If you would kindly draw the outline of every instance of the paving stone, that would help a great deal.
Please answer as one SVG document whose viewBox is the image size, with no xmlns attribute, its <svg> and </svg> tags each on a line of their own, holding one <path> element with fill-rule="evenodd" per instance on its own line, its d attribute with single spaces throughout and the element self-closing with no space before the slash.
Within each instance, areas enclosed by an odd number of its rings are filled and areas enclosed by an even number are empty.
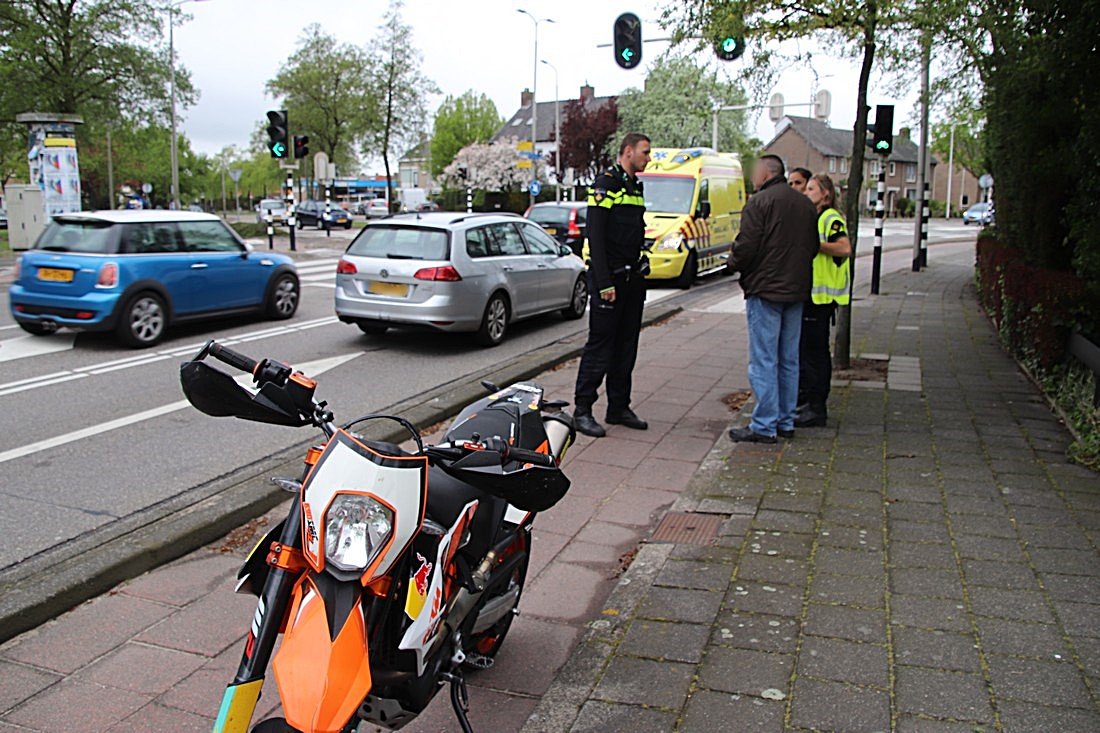
<svg viewBox="0 0 1100 733">
<path fill-rule="evenodd" d="M 1034 591 L 1006 589 L 992 587 L 970 586 L 968 592 L 973 613 L 980 615 L 1041 623 L 1054 623 L 1054 619 L 1041 593 Z"/>
<path fill-rule="evenodd" d="M 759 505 L 761 509 L 810 513 L 818 511 L 823 501 L 821 494 L 811 493 L 798 493 L 783 491 L 767 491 L 762 497 Z"/>
<path fill-rule="evenodd" d="M 756 516 L 752 528 L 769 531 L 791 532 L 809 534 L 814 530 L 815 516 L 810 514 L 769 510 L 761 510 Z"/>
<path fill-rule="evenodd" d="M 655 584 L 661 586 L 669 586 L 702 590 L 725 591 L 730 582 L 731 568 L 724 563 L 710 563 L 674 560 L 668 560 L 657 576 Z"/>
<path fill-rule="evenodd" d="M 794 617 L 801 616 L 803 588 L 778 584 L 770 585 L 769 584 L 737 580 L 727 594 L 727 607 L 736 611 Z"/>
<path fill-rule="evenodd" d="M 888 535 L 891 542 L 905 541 L 912 542 L 935 542 L 946 543 L 950 542 L 950 536 L 945 525 L 941 522 L 926 522 L 899 520 L 891 520 L 888 527 Z"/>
<path fill-rule="evenodd" d="M 207 733 L 212 727 L 213 719 L 169 707 L 153 701 L 109 729 L 109 733 L 152 733 L 156 731 L 170 731 L 174 733 Z"/>
<path fill-rule="evenodd" d="M 993 712 L 984 680 L 980 675 L 944 671 L 919 667 L 897 666 L 896 671 L 895 693 L 898 709 L 905 712 L 936 717 L 989 722 L 993 721 Z"/>
<path fill-rule="evenodd" d="M 871 551 L 881 550 L 881 532 L 871 532 L 865 529 L 835 525 L 823 525 L 820 529 L 818 536 L 818 544 L 823 547 L 836 547 L 856 549 Z"/>
<path fill-rule="evenodd" d="M 668 558 L 676 560 L 686 560 L 710 563 L 724 563 L 732 567 L 740 553 L 739 548 L 714 545 L 700 545 L 676 544 L 672 548 Z M 718 536 L 722 536 L 721 529 Z"/>
<path fill-rule="evenodd" d="M 254 597 L 236 594 L 226 591 L 212 593 L 177 611 L 163 621 L 147 629 L 137 636 L 136 640 L 150 644 L 208 656 L 214 656 L 235 642 L 250 622 L 255 609 L 256 601 Z"/>
<path fill-rule="evenodd" d="M 998 708 L 1005 733 L 1033 733 L 1037 731 L 1058 731 L 1062 733 L 1093 733 L 1100 730 L 1100 716 L 1095 709 L 1090 710 L 1030 704 L 1006 700 L 998 701 Z"/>
<path fill-rule="evenodd" d="M 604 544 L 617 547 L 625 545 L 631 545 L 637 542 L 638 530 L 634 528 L 592 519 L 576 534 L 575 540 L 595 544 Z M 538 538 L 541 522 L 537 522 L 535 530 L 536 539 Z M 534 548 L 538 547 L 537 541 Z"/>
<path fill-rule="evenodd" d="M 701 733 L 715 731 L 734 731 L 750 733 L 780 733 L 785 730 L 783 723 L 785 704 L 780 701 L 767 700 L 756 697 L 703 690 L 697 690 L 689 700 L 680 729 L 681 733 Z M 607 728 L 603 731 L 622 730 L 634 730 L 630 728 Z"/>
<path fill-rule="evenodd" d="M 799 653 L 798 674 L 862 685 L 870 685 L 885 689 L 889 686 L 888 667 L 888 655 L 885 646 L 873 643 L 859 643 L 845 640 L 810 636 L 805 636 Z"/>
<path fill-rule="evenodd" d="M 816 680 L 806 677 L 799 677 L 795 683 L 791 706 L 791 724 L 804 728 L 834 731 L 838 733 L 866 733 L 870 731 L 885 731 L 890 729 L 890 704 L 888 692 L 857 687 L 837 682 Z"/>
<path fill-rule="evenodd" d="M 1049 548 L 1031 548 L 1029 552 L 1033 565 L 1041 572 L 1048 572 L 1091 577 L 1093 585 L 1098 582 L 1097 578 L 1100 574 L 1100 565 L 1097 561 L 1097 552 L 1090 550 L 1084 550 Z"/>
<path fill-rule="evenodd" d="M 564 666 L 582 633 L 582 628 L 564 623 L 544 621 L 522 613 L 513 623 L 505 644 L 501 647 L 493 667 L 470 674 L 467 679 L 471 684 L 516 694 L 541 696 L 550 686 L 559 669 Z M 523 669 L 523 674 L 515 674 L 518 669 Z M 531 660 L 538 660 L 538 664 L 531 664 Z"/>
<path fill-rule="evenodd" d="M 552 562 L 524 591 L 522 611 L 535 616 L 566 621 L 574 621 L 588 617 L 610 592 L 615 582 L 608 572 L 594 570 L 581 565 L 561 562 Z"/>
<path fill-rule="evenodd" d="M 144 574 L 124 584 L 120 589 L 122 593 L 172 605 L 183 606 L 199 598 L 222 589 L 227 578 L 235 577 L 242 563 L 241 558 L 231 554 L 222 554 L 203 549 L 174 562 Z"/>
<path fill-rule="evenodd" d="M 999 517 L 972 515 L 961 515 L 952 518 L 952 525 L 956 534 L 972 534 L 996 537 L 1013 538 L 1017 537 L 1015 525 L 1006 517 Z"/>
<path fill-rule="evenodd" d="M 1058 628 L 1052 625 L 1028 623 L 992 618 L 978 617 L 976 621 L 983 650 L 994 653 L 1051 660 L 1062 659 L 1070 659 L 1070 654 Z"/>
<path fill-rule="evenodd" d="M 1076 667 L 1067 662 L 1052 662 L 1029 660 L 990 654 L 989 659 L 990 675 L 994 692 L 999 697 L 1048 705 L 1078 707 L 1091 707 L 1091 699 Z"/>
<path fill-rule="evenodd" d="M 927 568 L 893 568 L 890 572 L 890 584 L 892 592 L 899 594 L 906 595 L 959 599 L 963 597 L 962 588 L 957 571 L 942 570 Z"/>
<path fill-rule="evenodd" d="M 890 605 L 891 623 L 922 628 L 964 632 L 970 630 L 970 626 L 963 603 L 959 600 L 931 598 L 896 594 L 891 596 Z"/>
<path fill-rule="evenodd" d="M 618 653 L 661 660 L 696 663 L 701 660 L 711 629 L 710 625 L 635 619 L 617 649 Z"/>
<path fill-rule="evenodd" d="M 769 583 L 778 583 L 797 586 L 805 584 L 808 576 L 807 562 L 777 556 L 757 555 L 751 553 L 743 556 L 738 567 L 737 580 L 752 580 Z"/>
<path fill-rule="evenodd" d="M 869 608 L 885 608 L 885 581 L 856 576 L 840 576 L 816 572 L 811 582 L 810 597 L 813 602 L 827 604 L 836 604 Z"/>
<path fill-rule="evenodd" d="M 1075 636 L 1089 636 L 1093 637 L 1100 636 L 1100 607 L 1094 604 L 1078 603 L 1056 600 L 1054 603 L 1056 612 L 1062 625 L 1068 634 Z"/>
<path fill-rule="evenodd" d="M 724 692 L 760 696 L 765 690 L 776 689 L 786 694 L 793 669 L 793 656 L 785 654 L 769 653 L 735 648 L 711 647 L 699 669 L 698 684 L 703 687 Z"/>
<path fill-rule="evenodd" d="M 848 507 L 826 506 L 822 513 L 822 517 L 825 522 L 846 526 L 873 530 L 879 528 L 881 524 L 881 513 L 856 509 Z"/>
<path fill-rule="evenodd" d="M 965 558 L 973 558 L 987 560 L 997 560 L 1007 562 L 1022 562 L 1026 560 L 1018 541 L 1013 538 L 1006 538 L 988 537 L 976 535 L 959 535 L 956 539 L 956 545 L 961 556 Z"/>
<path fill-rule="evenodd" d="M 815 571 L 841 575 L 852 575 L 874 577 L 879 577 L 884 573 L 883 556 L 881 552 L 869 550 L 858 550 L 843 548 L 824 547 L 819 549 L 814 558 Z"/>
<path fill-rule="evenodd" d="M 778 532 L 768 532 L 761 530 L 754 530 L 748 538 L 748 549 L 751 554 L 760 554 L 768 556 L 777 556 L 799 560 L 805 560 L 809 556 L 812 545 L 812 537 L 808 535 Z"/>
<path fill-rule="evenodd" d="M 981 668 L 977 646 L 972 635 L 936 630 L 928 630 L 894 625 L 892 629 L 893 652 L 896 663 L 914 666 L 920 666 L 957 671 L 980 672 Z"/>
<path fill-rule="evenodd" d="M 932 719 L 904 714 L 898 716 L 896 733 L 984 733 L 987 729 L 983 726 L 972 723 L 947 721 Z"/>
<path fill-rule="evenodd" d="M 834 637 L 860 641 L 878 641 L 885 638 L 885 615 L 882 611 L 843 606 L 830 606 L 811 603 L 808 609 L 803 627 L 805 633 L 814 635 Z"/>
<path fill-rule="evenodd" d="M 626 483 L 632 487 L 651 488 L 666 491 L 681 492 L 687 487 L 698 467 L 699 463 L 713 444 L 713 440 L 680 437 L 679 440 L 693 440 L 706 447 L 698 458 L 677 460 L 670 456 L 645 458 L 630 475 Z M 655 447 L 654 452 L 659 448 Z"/>
<path fill-rule="evenodd" d="M 646 593 L 636 612 L 639 618 L 696 623 L 712 623 L 716 617 L 722 604 L 723 594 L 719 591 L 698 590 L 678 588 L 666 588 L 654 586 Z"/>
<path fill-rule="evenodd" d="M 968 559 L 963 558 L 963 564 L 967 585 L 990 586 L 1000 588 L 1009 588 L 1021 590 L 1039 590 L 1033 571 L 1024 563 L 1007 563 L 1003 562 Z"/>
<path fill-rule="evenodd" d="M 176 683 L 203 665 L 208 659 L 204 656 L 151 645 L 128 642 L 88 667 L 81 670 L 74 676 L 84 680 L 137 693 L 157 695 L 166 691 Z"/>
<path fill-rule="evenodd" d="M 797 620 L 786 617 L 748 614 L 739 612 L 723 612 L 715 625 L 710 644 L 780 653 L 792 653 L 796 650 L 799 627 Z"/>
<path fill-rule="evenodd" d="M 609 703 L 596 700 L 588 700 L 583 706 L 577 719 L 571 729 L 571 733 L 603 733 L 607 731 L 631 731 L 635 733 L 671 733 L 676 723 L 677 713 L 655 710 L 639 706 Z"/>
<path fill-rule="evenodd" d="M 659 517 L 665 513 L 679 495 L 673 492 L 634 487 L 628 483 L 619 487 L 606 503 L 602 505 L 595 515 L 599 520 L 618 524 L 648 527 L 654 525 Z"/>
<path fill-rule="evenodd" d="M 112 725 L 149 703 L 149 697 L 122 690 L 107 688 L 97 684 L 72 680 L 65 680 L 24 702 L 5 716 L 5 721 L 43 731 L 71 731 L 76 724 L 81 732 L 105 731 Z"/>
<path fill-rule="evenodd" d="M 50 672 L 21 664 L 0 660 L 0 711 L 5 711 L 60 680 L 62 676 Z"/>
<path fill-rule="evenodd" d="M 907 567 L 936 568 L 946 570 L 955 570 L 957 566 L 954 551 L 949 544 L 900 542 L 891 542 L 889 548 L 889 564 L 893 567 Z"/>
<path fill-rule="evenodd" d="M 594 698 L 610 702 L 631 703 L 678 709 L 685 701 L 694 671 L 693 665 L 657 661 L 621 656 L 614 656 L 592 694 Z"/>
</svg>

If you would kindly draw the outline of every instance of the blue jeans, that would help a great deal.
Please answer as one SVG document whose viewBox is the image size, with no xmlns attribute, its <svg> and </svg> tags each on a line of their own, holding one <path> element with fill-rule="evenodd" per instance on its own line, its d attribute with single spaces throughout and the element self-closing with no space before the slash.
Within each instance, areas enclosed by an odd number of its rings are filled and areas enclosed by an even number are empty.
<svg viewBox="0 0 1100 733">
<path fill-rule="evenodd" d="M 787 303 L 773 302 L 754 295 L 745 299 L 749 336 L 749 379 L 756 401 L 749 427 L 756 433 L 776 437 L 777 429 L 794 430 L 799 378 L 799 348 L 803 302 Z"/>
</svg>

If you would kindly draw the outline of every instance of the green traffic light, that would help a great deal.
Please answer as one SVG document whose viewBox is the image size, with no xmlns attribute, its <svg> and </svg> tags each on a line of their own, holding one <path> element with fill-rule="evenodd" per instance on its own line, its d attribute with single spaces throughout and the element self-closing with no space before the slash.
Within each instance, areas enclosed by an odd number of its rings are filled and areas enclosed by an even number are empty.
<svg viewBox="0 0 1100 733">
<path fill-rule="evenodd" d="M 723 51 L 727 53 L 731 53 L 735 50 L 737 46 L 737 42 L 735 38 L 727 37 L 722 40 L 721 45 Z"/>
<path fill-rule="evenodd" d="M 275 156 L 279 158 L 285 157 L 287 150 L 286 145 L 281 142 L 276 142 L 272 144 L 271 149 Z"/>
<path fill-rule="evenodd" d="M 876 144 L 876 149 L 881 150 L 889 150 L 891 144 L 883 139 Z"/>
<path fill-rule="evenodd" d="M 626 62 L 630 61 L 634 55 L 634 51 L 629 48 L 624 48 L 621 53 L 621 55 Z"/>
</svg>

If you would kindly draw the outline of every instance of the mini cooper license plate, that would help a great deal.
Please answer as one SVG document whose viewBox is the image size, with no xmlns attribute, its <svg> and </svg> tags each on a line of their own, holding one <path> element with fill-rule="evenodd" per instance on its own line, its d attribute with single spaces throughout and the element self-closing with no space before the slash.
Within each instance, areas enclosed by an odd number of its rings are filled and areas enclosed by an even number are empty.
<svg viewBox="0 0 1100 733">
<path fill-rule="evenodd" d="M 74 277 L 74 270 L 58 268 L 39 268 L 37 275 L 39 280 L 53 282 L 68 283 L 73 281 Z"/>
<path fill-rule="evenodd" d="M 408 293 L 408 285 L 401 283 L 395 283 L 375 281 L 370 281 L 367 288 L 369 292 L 373 294 L 400 297 L 405 297 Z"/>
</svg>

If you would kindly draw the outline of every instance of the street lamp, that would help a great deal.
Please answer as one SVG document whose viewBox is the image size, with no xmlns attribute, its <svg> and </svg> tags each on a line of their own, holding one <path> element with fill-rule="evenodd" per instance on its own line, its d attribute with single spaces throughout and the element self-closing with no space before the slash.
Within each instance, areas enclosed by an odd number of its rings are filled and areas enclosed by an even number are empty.
<svg viewBox="0 0 1100 733">
<path fill-rule="evenodd" d="M 555 79 L 555 170 L 556 192 L 556 201 L 561 202 L 561 177 L 562 173 L 560 164 L 561 156 L 560 150 L 561 142 L 560 113 L 560 99 L 558 89 L 558 71 L 555 66 L 544 59 L 540 62 L 553 70 Z"/>
<path fill-rule="evenodd" d="M 170 80 L 171 137 L 170 142 L 172 201 L 175 211 L 180 209 L 178 152 L 177 133 L 176 94 L 174 52 L 174 20 L 177 9 L 188 2 L 201 2 L 205 0 L 178 0 L 166 7 L 169 17 L 169 46 Z"/>
<path fill-rule="evenodd" d="M 556 23 L 551 18 L 539 18 L 524 9 L 517 9 L 517 12 L 528 16 L 534 22 L 534 70 L 532 88 L 532 152 L 537 154 L 537 81 L 538 59 L 538 27 L 541 22 Z M 532 183 L 537 179 L 537 161 L 532 159 Z M 530 199 L 531 204 L 535 204 L 535 196 L 532 192 Z"/>
</svg>

